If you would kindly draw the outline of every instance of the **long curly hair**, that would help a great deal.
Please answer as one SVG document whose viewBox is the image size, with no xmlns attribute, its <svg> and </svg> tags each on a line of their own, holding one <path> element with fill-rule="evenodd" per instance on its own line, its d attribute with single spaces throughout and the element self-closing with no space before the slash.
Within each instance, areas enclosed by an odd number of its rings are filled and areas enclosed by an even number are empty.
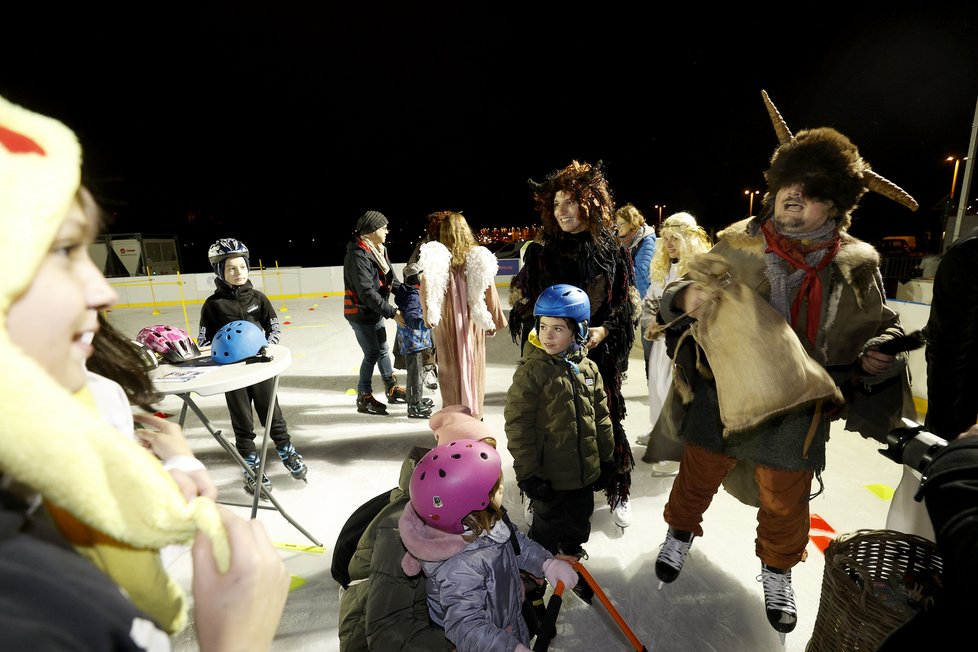
<svg viewBox="0 0 978 652">
<path fill-rule="evenodd" d="M 540 216 L 544 232 L 548 236 L 555 236 L 562 232 L 554 216 L 553 209 L 554 197 L 558 191 L 567 192 L 578 202 L 581 214 L 589 231 L 595 239 L 602 233 L 614 229 L 615 213 L 613 196 L 603 172 L 603 165 L 600 160 L 595 164 L 573 160 L 568 166 L 550 173 L 542 183 L 536 183 L 531 178 L 528 182 L 532 189 L 536 209 Z"/>
<path fill-rule="evenodd" d="M 478 245 L 470 226 L 465 218 L 460 212 L 448 211 L 441 211 L 429 215 L 429 236 L 444 245 L 451 254 L 451 266 L 458 267 L 464 265 L 467 253 Z"/>
<path fill-rule="evenodd" d="M 672 237 L 676 238 L 678 245 L 678 272 L 681 277 L 686 273 L 689 261 L 696 255 L 708 251 L 712 248 L 712 243 L 706 231 L 698 225 L 695 218 L 687 212 L 678 212 L 665 219 L 660 230 L 660 240 L 657 244 L 650 266 L 650 278 L 656 285 L 663 285 L 672 263 L 667 252 L 665 240 Z"/>
</svg>

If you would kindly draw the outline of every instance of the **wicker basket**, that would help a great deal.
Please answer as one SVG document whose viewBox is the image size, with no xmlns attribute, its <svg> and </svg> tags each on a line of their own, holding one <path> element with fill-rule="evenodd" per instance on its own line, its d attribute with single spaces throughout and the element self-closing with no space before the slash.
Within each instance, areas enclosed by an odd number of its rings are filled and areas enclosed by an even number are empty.
<svg viewBox="0 0 978 652">
<path fill-rule="evenodd" d="M 904 623 L 932 597 L 940 585 L 942 562 L 934 543 L 921 537 L 890 530 L 859 530 L 841 536 L 830 542 L 825 552 L 825 564 L 818 612 L 807 652 L 875 651 L 889 633 Z M 911 593 L 907 584 L 923 585 L 923 590 Z"/>
</svg>

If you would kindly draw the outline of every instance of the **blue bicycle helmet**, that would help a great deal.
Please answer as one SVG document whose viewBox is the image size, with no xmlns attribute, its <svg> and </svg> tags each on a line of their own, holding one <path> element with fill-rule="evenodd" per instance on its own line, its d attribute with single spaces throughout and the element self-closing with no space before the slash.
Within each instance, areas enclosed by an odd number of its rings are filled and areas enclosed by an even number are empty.
<svg viewBox="0 0 978 652">
<path fill-rule="evenodd" d="M 257 356 L 268 345 L 266 337 L 261 327 L 250 321 L 239 320 L 228 323 L 216 333 L 211 346 L 211 356 L 216 364 L 231 364 Z"/>
<path fill-rule="evenodd" d="M 537 325 L 539 329 L 539 317 L 566 317 L 574 320 L 578 324 L 577 341 L 582 344 L 587 340 L 590 315 L 590 302 L 586 292 L 575 286 L 567 284 L 556 284 L 545 289 L 539 296 L 535 304 L 533 313 L 537 320 Z"/>
</svg>

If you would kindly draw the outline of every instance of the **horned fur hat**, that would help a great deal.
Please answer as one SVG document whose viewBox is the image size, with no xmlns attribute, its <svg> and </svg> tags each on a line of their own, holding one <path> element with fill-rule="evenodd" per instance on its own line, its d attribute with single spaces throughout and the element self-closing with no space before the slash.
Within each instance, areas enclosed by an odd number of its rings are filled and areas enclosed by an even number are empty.
<svg viewBox="0 0 978 652">
<path fill-rule="evenodd" d="M 823 200 L 831 200 L 840 211 L 839 231 L 846 231 L 851 223 L 851 214 L 867 190 L 872 190 L 902 204 L 914 211 L 918 208 L 917 202 L 906 192 L 891 182 L 872 171 L 868 162 L 863 159 L 855 145 L 844 135 L 832 128 L 824 127 L 805 130 L 793 135 L 766 92 L 762 90 L 762 96 L 781 144 L 772 155 L 769 169 L 763 173 L 769 187 L 763 201 L 769 206 L 780 188 L 796 183 L 802 184 L 806 195 Z"/>
</svg>

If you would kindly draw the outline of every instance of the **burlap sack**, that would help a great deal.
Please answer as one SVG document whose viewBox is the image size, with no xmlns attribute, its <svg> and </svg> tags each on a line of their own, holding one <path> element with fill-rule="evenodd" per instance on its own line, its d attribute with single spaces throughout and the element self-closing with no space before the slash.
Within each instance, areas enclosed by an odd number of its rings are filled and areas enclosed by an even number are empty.
<svg viewBox="0 0 978 652">
<path fill-rule="evenodd" d="M 716 382 L 721 420 L 724 425 L 724 436 L 751 429 L 769 418 L 821 399 L 839 404 L 844 402 L 841 393 L 827 371 L 810 357 L 785 319 L 754 291 L 731 277 L 729 263 L 715 254 L 704 254 L 691 261 L 688 276 L 702 285 L 713 299 L 704 304 L 690 328 L 690 334 L 704 353 Z"/>
</svg>

